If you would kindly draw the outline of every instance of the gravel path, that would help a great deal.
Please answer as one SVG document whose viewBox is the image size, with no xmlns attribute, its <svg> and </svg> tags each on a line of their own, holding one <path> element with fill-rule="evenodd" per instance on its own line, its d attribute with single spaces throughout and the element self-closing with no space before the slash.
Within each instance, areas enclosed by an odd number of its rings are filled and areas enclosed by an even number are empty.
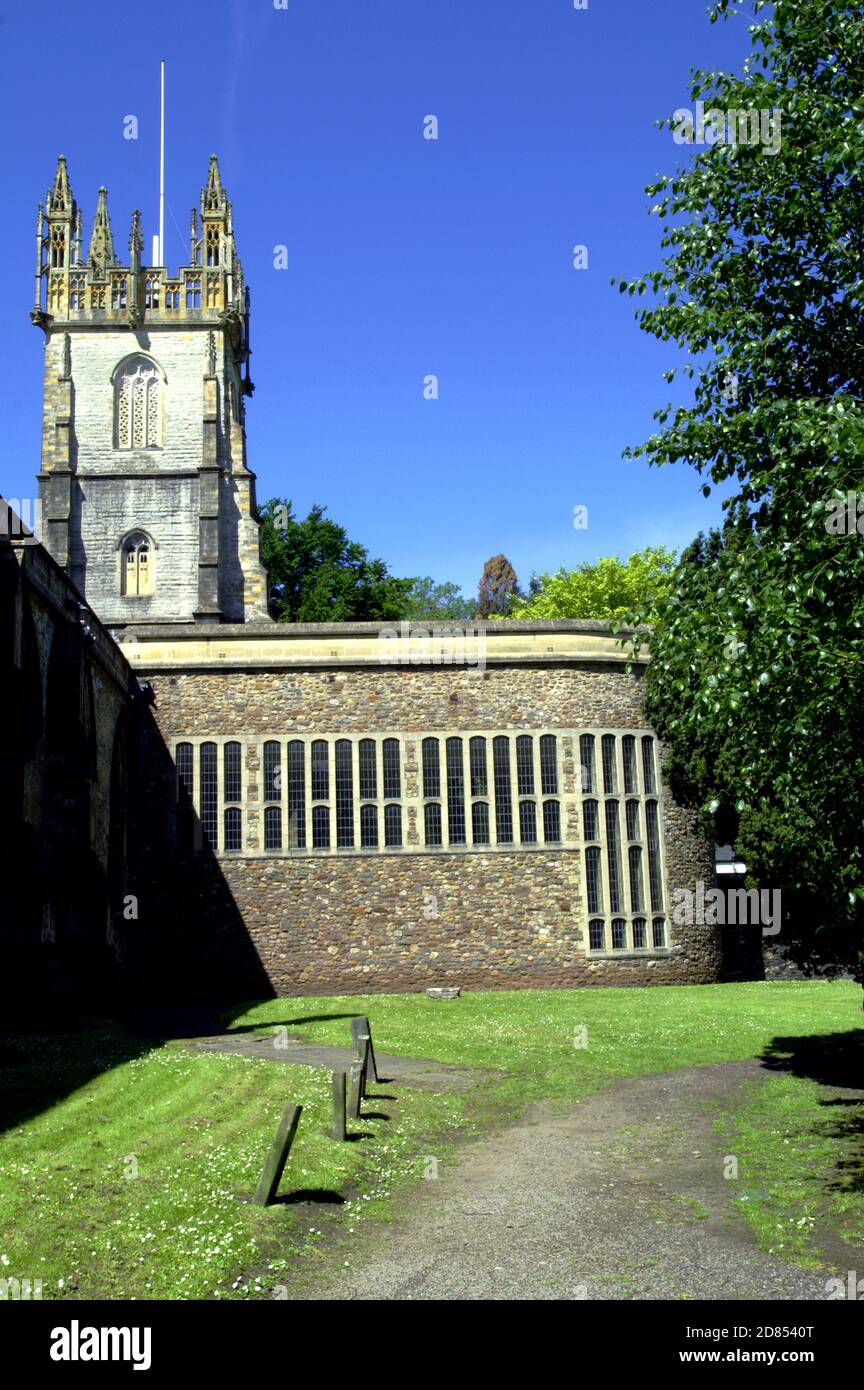
<svg viewBox="0 0 864 1390">
<path fill-rule="evenodd" d="M 545 1106 L 534 1107 L 518 1125 L 462 1149 L 457 1167 L 440 1166 L 438 1178 L 407 1194 L 387 1228 L 364 1228 L 342 1254 L 352 1257 L 337 1279 L 301 1294 L 304 1299 L 369 1300 L 756 1299 L 823 1300 L 829 1271 L 805 1271 L 757 1250 L 748 1227 L 732 1206 L 735 1183 L 723 1178 L 723 1147 L 713 1129 L 713 1116 L 740 1085 L 765 1074 L 758 1062 L 743 1062 L 695 1068 L 623 1081 L 559 1116 Z"/>
<path fill-rule="evenodd" d="M 307 1043 L 287 1036 L 279 1039 L 250 1035 L 239 1036 L 227 1034 L 197 1039 L 184 1045 L 196 1051 L 216 1051 L 329 1070 L 348 1070 L 354 1057 L 352 1049 Z M 382 1083 L 393 1081 L 404 1085 L 437 1091 L 465 1090 L 477 1083 L 483 1073 L 428 1060 L 402 1057 L 380 1052 L 375 1048 L 378 1073 Z"/>
</svg>

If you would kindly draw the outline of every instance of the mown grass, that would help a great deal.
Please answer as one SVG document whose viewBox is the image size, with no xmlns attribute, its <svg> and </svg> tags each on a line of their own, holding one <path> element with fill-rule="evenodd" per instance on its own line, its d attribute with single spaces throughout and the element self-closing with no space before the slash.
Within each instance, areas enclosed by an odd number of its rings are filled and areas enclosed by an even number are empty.
<svg viewBox="0 0 864 1390">
<path fill-rule="evenodd" d="M 383 1117 L 353 1127 L 368 1137 L 341 1145 L 329 1139 L 329 1073 L 256 1059 L 133 1043 L 118 1030 L 104 1026 L 73 1035 L 15 1039 L 6 1046 L 0 1163 L 0 1277 L 41 1278 L 44 1298 L 197 1298 L 249 1296 L 294 1279 L 300 1262 L 338 1233 L 342 1261 L 368 1214 L 388 1215 L 392 1192 L 421 1174 L 430 1155 L 447 1162 L 457 1132 L 488 1125 L 543 1099 L 562 1106 L 621 1077 L 763 1055 L 779 1039 L 820 1039 L 853 1031 L 860 1021 L 860 990 L 848 983 L 783 983 L 707 987 L 480 993 L 447 1004 L 416 995 L 281 999 L 234 1010 L 228 1026 L 268 1034 L 280 1026 L 314 1041 L 347 1045 L 349 1014 L 369 1015 L 377 1050 L 490 1070 L 470 1092 L 435 1094 L 401 1086 L 372 1087 L 368 1110 Z M 315 1204 L 285 1202 L 263 1212 L 238 1199 L 251 1192 L 282 1108 L 289 1099 L 306 1107 L 281 1191 L 315 1197 Z M 840 1162 L 853 1140 L 836 1137 L 828 1167 Z M 779 1130 L 760 1136 L 769 1153 L 788 1137 Z M 860 1212 L 860 1190 L 849 1211 Z"/>
<path fill-rule="evenodd" d="M 849 1243 L 851 1261 L 856 1246 L 858 1263 L 864 1238 L 864 1107 L 842 1097 L 837 1091 L 811 1079 L 790 1074 L 772 1074 L 746 1087 L 718 1124 L 730 1155 L 738 1158 L 738 1176 L 733 1188 L 735 1201 L 763 1249 L 807 1267 L 818 1267 L 828 1252 L 838 1258 L 838 1241 Z"/>
</svg>

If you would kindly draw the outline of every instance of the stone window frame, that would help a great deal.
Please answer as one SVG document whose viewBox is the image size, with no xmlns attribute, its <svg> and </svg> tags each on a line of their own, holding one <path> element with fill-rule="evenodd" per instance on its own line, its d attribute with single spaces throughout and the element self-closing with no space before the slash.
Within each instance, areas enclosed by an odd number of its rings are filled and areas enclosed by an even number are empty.
<svg viewBox="0 0 864 1390">
<path fill-rule="evenodd" d="M 145 453 L 150 457 L 163 451 L 165 444 L 165 401 L 167 377 L 160 363 L 148 352 L 139 349 L 124 356 L 116 364 L 110 376 L 112 395 L 112 450 L 125 456 Z M 145 442 L 141 445 L 134 441 L 134 414 L 136 399 L 140 401 Z M 136 390 L 143 382 L 143 391 Z"/>
<path fill-rule="evenodd" d="M 671 949 L 662 787 L 658 741 L 652 729 L 597 726 L 588 727 L 470 728 L 411 731 L 295 731 L 262 735 L 179 736 L 171 740 L 172 757 L 181 743 L 193 746 L 194 849 L 201 849 L 199 751 L 203 743 L 217 743 L 218 834 L 213 853 L 230 859 L 364 857 L 395 854 L 448 855 L 515 853 L 579 853 L 582 866 L 584 891 L 581 915 L 585 955 L 590 959 L 641 959 L 668 955 Z M 224 748 L 227 743 L 241 744 L 242 812 L 242 850 L 224 850 Z M 446 745 L 450 738 L 461 738 L 466 842 L 448 843 Z M 351 745 L 354 844 L 337 846 L 335 745 L 345 739 Z M 495 806 L 493 759 L 494 739 L 508 738 L 513 839 L 499 839 Z M 305 845 L 292 847 L 288 798 L 288 747 L 299 742 L 303 748 Z M 620 891 L 617 910 L 610 910 L 606 802 L 617 802 Z M 438 740 L 441 795 L 424 797 L 423 744 L 426 738 Z M 398 742 L 401 797 L 384 797 L 383 746 L 386 739 Z M 327 744 L 328 798 L 312 796 L 312 742 Z M 487 795 L 472 794 L 471 739 L 486 739 Z M 264 799 L 264 744 L 279 743 L 281 776 L 277 795 Z M 376 797 L 360 796 L 360 743 L 375 743 Z M 534 794 L 521 793 L 516 739 L 532 737 Z M 646 805 L 656 803 L 656 874 L 662 896 L 659 908 L 652 894 Z M 542 791 L 550 776 L 541 766 L 541 737 L 555 737 L 558 795 Z M 264 810 L 277 805 L 281 808 L 282 838 L 280 848 L 264 849 Z M 587 895 L 586 862 L 588 849 L 599 851 L 600 906 L 594 911 Z M 604 793 L 602 738 L 614 735 L 616 792 Z M 544 841 L 543 803 L 553 801 L 559 806 L 560 841 Z M 401 807 L 401 845 L 386 845 L 386 805 Z M 534 802 L 537 841 L 520 841 L 521 805 Z M 585 786 L 580 740 L 594 737 L 594 786 Z M 634 909 L 630 873 L 631 848 L 641 850 L 641 899 Z M 636 787 L 624 774 L 623 737 L 636 737 Z M 377 845 L 362 845 L 363 807 L 377 810 Z M 432 806 L 440 808 L 441 844 L 425 844 L 425 826 Z M 474 841 L 475 804 L 488 806 L 488 841 Z M 597 801 L 596 838 L 584 840 L 584 802 Z M 643 746 L 651 739 L 655 791 L 645 791 Z M 313 818 L 320 824 L 325 806 L 329 815 L 329 845 L 315 845 Z M 637 838 L 628 833 L 634 821 L 626 812 L 627 802 L 638 802 Z M 623 923 L 623 945 L 613 946 L 613 923 Z M 615 940 L 622 942 L 621 927 L 615 926 Z M 601 927 L 603 945 L 591 945 L 597 938 Z M 653 945 L 659 930 L 663 945 Z"/>
<path fill-rule="evenodd" d="M 594 737 L 593 768 L 580 763 L 580 834 L 584 834 L 586 801 L 596 803 L 595 823 L 597 834 L 590 840 L 581 841 L 585 858 L 589 849 L 599 849 L 599 874 L 600 902 L 597 908 L 588 902 L 586 881 L 586 953 L 589 959 L 612 960 L 666 957 L 671 951 L 666 849 L 663 822 L 663 789 L 659 761 L 659 742 L 653 730 L 643 727 L 619 728 L 600 726 L 578 730 L 576 746 L 582 756 L 581 738 Z M 617 821 L 619 894 L 614 912 L 610 896 L 608 823 L 606 806 L 610 803 L 617 803 Z M 603 756 L 604 738 L 614 737 L 613 791 L 606 792 L 607 778 Z M 639 850 L 641 896 L 636 900 L 631 875 L 631 850 Z M 652 835 L 649 849 L 648 803 L 656 804 L 656 844 Z M 624 743 L 627 738 L 635 738 L 635 756 L 625 768 Z M 660 896 L 659 907 L 652 887 L 652 861 Z M 650 761 L 653 787 L 646 789 L 646 767 Z M 627 807 L 635 802 L 638 808 L 635 817 Z M 662 945 L 654 945 L 659 927 Z M 602 945 L 591 945 L 602 933 Z M 650 746 L 650 760 L 645 757 L 646 744 Z M 637 836 L 629 835 L 635 821 Z M 635 944 L 641 937 L 645 945 Z"/>
</svg>

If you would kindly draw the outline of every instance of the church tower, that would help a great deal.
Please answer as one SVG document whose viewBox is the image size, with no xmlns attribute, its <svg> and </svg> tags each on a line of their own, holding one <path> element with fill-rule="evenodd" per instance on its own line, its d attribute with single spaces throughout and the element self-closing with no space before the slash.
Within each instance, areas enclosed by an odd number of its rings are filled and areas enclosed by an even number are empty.
<svg viewBox="0 0 864 1390">
<path fill-rule="evenodd" d="M 133 211 L 125 265 L 115 250 L 105 188 L 100 188 L 86 256 L 82 256 L 82 217 L 71 190 L 63 155 L 37 221 L 35 305 L 30 317 L 45 333 L 43 432 L 39 491 L 44 542 L 107 627 L 170 622 L 244 622 L 267 620 L 266 573 L 261 562 L 254 475 L 246 464 L 245 404 L 254 389 L 249 376 L 249 296 L 235 244 L 231 205 L 223 188 L 216 156 L 211 156 L 207 183 L 191 216 L 189 262 L 177 271 L 142 264 L 140 213 Z"/>
</svg>

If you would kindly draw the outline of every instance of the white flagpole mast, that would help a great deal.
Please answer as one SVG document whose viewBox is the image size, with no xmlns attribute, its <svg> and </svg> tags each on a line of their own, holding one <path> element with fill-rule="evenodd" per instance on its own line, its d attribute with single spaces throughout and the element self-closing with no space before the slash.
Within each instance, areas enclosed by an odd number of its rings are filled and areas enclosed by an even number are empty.
<svg viewBox="0 0 864 1390">
<path fill-rule="evenodd" d="M 159 245 L 160 255 L 159 264 L 164 266 L 164 152 L 165 130 L 165 62 L 161 59 L 161 109 L 160 132 L 160 192 L 159 215 Z"/>
</svg>

